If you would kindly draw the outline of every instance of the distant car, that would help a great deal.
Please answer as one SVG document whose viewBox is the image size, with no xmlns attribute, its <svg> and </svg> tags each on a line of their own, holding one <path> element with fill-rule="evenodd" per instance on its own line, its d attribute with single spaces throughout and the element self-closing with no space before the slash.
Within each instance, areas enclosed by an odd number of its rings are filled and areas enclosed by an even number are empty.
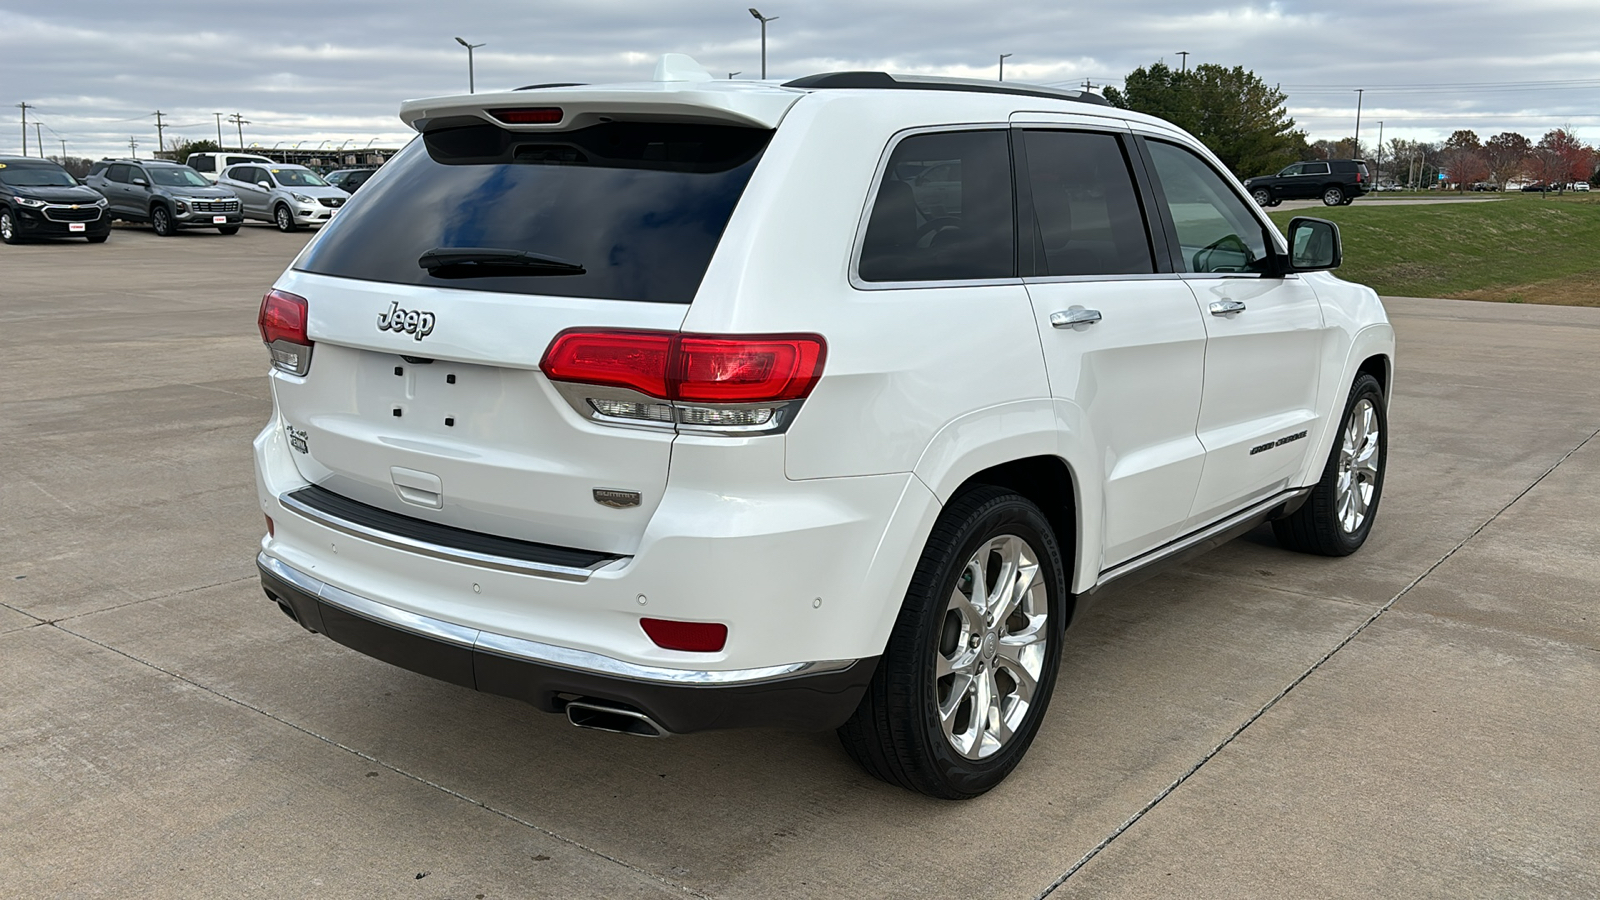
<svg viewBox="0 0 1600 900">
<path fill-rule="evenodd" d="M 1583 192 L 1590 192 L 1590 184 L 1585 181 L 1575 182 L 1573 189 L 1574 191 Z"/>
<path fill-rule="evenodd" d="M 278 164 L 269 158 L 259 155 L 234 152 L 196 152 L 187 156 L 186 165 L 198 172 L 208 181 L 215 182 L 222 170 L 231 165 L 250 163 Z"/>
<path fill-rule="evenodd" d="M 1554 186 L 1543 183 L 1535 183 L 1531 184 L 1525 185 L 1521 188 L 1521 192 L 1544 192 L 1554 190 Z"/>
<path fill-rule="evenodd" d="M 1478 192 L 1495 192 L 1501 189 L 1499 185 L 1492 182 L 1476 182 L 1470 186 L 1470 190 Z"/>
<path fill-rule="evenodd" d="M 103 243 L 109 235 L 111 218 L 106 214 L 107 200 L 91 188 L 81 186 L 75 178 L 55 162 L 34 158 L 0 157 L 0 240 L 7 244 L 17 244 L 33 237 L 84 237 L 91 243 Z"/>
<path fill-rule="evenodd" d="M 331 186 L 337 187 L 352 193 L 357 190 L 376 173 L 378 169 L 346 169 L 331 172 L 324 176 L 324 180 Z"/>
<path fill-rule="evenodd" d="M 1334 159 L 1306 161 L 1291 164 L 1275 175 L 1250 178 L 1243 183 L 1258 205 L 1265 207 L 1278 205 L 1283 200 L 1320 199 L 1328 206 L 1347 205 L 1370 190 L 1370 174 L 1364 159 Z"/>
<path fill-rule="evenodd" d="M 305 226 L 326 224 L 350 196 L 347 191 L 329 185 L 313 171 L 303 166 L 283 164 L 246 164 L 230 166 L 219 175 L 218 184 L 236 192 L 242 201 L 244 215 L 248 218 L 272 222 L 283 232 L 291 232 Z"/>
<path fill-rule="evenodd" d="M 158 236 L 167 237 L 182 229 L 215 227 L 223 235 L 237 234 L 242 223 L 240 198 L 233 192 L 212 184 L 188 166 L 161 160 L 126 159 L 108 160 L 94 163 L 87 179 L 88 186 L 103 194 L 109 204 L 109 217 L 132 222 L 149 222 Z"/>
</svg>

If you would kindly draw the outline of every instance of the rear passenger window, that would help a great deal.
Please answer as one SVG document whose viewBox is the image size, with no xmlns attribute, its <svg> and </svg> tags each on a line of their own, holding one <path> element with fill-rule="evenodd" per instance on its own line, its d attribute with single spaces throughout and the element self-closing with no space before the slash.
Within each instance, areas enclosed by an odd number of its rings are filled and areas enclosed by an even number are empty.
<svg viewBox="0 0 1600 900">
<path fill-rule="evenodd" d="M 1262 272 L 1268 264 L 1265 230 L 1238 195 L 1213 168 L 1190 150 L 1153 139 L 1146 144 L 1161 184 L 1181 248 L 1180 271 L 1196 273 L 1221 272 Z"/>
<path fill-rule="evenodd" d="M 1027 166 L 1038 242 L 1043 251 L 1042 274 L 1053 276 L 1144 274 L 1154 272 L 1154 259 L 1145 221 L 1122 146 L 1115 136 L 1108 134 L 1041 130 L 1026 132 Z"/>
<path fill-rule="evenodd" d="M 189 166 L 199 172 L 203 172 L 210 173 L 215 172 L 215 161 L 214 157 L 203 155 L 195 155 L 187 161 Z"/>
<path fill-rule="evenodd" d="M 985 279 L 1015 276 L 1014 216 L 1009 144 L 1006 131 L 965 131 L 909 136 L 895 147 L 872 207 L 859 264 L 859 278 L 869 282 L 906 282 Z"/>
</svg>

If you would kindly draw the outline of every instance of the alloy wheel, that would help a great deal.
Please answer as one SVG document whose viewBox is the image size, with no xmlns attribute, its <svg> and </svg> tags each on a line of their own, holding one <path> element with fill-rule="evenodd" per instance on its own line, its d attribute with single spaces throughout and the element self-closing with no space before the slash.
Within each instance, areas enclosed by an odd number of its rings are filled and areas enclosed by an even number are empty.
<svg viewBox="0 0 1600 900">
<path fill-rule="evenodd" d="M 987 540 L 970 556 L 947 602 L 935 657 L 934 697 L 942 730 L 951 747 L 968 759 L 983 759 L 1000 750 L 1022 725 L 1031 708 L 1046 659 L 1050 626 L 1048 597 L 1036 550 L 1019 536 L 1007 534 Z"/>
<path fill-rule="evenodd" d="M 9 211 L 0 214 L 0 238 L 8 242 L 14 238 L 14 225 Z"/>
<path fill-rule="evenodd" d="M 1354 534 L 1364 524 L 1375 493 L 1378 476 L 1380 430 L 1374 405 L 1370 399 L 1362 398 L 1352 409 L 1343 431 L 1339 457 L 1335 510 L 1341 530 Z"/>
</svg>

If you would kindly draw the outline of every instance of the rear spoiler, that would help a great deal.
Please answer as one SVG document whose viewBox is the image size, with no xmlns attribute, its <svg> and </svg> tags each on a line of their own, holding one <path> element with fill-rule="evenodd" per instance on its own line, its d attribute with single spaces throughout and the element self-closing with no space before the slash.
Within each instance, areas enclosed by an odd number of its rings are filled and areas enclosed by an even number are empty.
<svg viewBox="0 0 1600 900">
<path fill-rule="evenodd" d="M 573 130 L 608 121 L 638 120 L 729 125 L 773 129 L 805 91 L 757 82 L 715 80 L 692 60 L 677 54 L 667 54 L 657 67 L 653 82 L 601 86 L 581 85 L 550 85 L 494 93 L 458 95 L 403 101 L 399 118 L 419 133 L 487 122 L 512 131 L 532 133 Z M 560 111 L 551 121 L 508 123 L 505 112 L 515 110 Z"/>
</svg>

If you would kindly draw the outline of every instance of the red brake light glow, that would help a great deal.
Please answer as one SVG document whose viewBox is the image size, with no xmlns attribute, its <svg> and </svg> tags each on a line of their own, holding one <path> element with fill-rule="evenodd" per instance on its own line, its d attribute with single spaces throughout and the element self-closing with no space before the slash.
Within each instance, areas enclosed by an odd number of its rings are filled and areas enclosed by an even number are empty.
<svg viewBox="0 0 1600 900">
<path fill-rule="evenodd" d="M 263 298 L 258 318 L 258 326 L 264 343 L 269 344 L 282 340 L 300 344 L 311 344 L 306 334 L 306 324 L 308 316 L 308 303 L 305 298 L 283 291 L 271 290 Z"/>
<path fill-rule="evenodd" d="M 559 108 L 524 108 L 520 109 L 493 109 L 487 110 L 493 117 L 506 124 L 556 124 L 561 122 L 563 118 L 563 110 Z"/>
<path fill-rule="evenodd" d="M 623 387 L 659 399 L 703 403 L 743 403 L 782 402 L 807 397 L 822 374 L 827 345 L 819 335 L 700 335 L 669 332 L 571 330 L 556 336 L 539 367 L 553 381 Z"/>
<path fill-rule="evenodd" d="M 726 624 L 680 621 L 650 618 L 642 618 L 640 622 L 643 629 L 655 644 L 665 649 L 695 652 L 716 652 L 725 648 L 728 631 Z"/>
</svg>

